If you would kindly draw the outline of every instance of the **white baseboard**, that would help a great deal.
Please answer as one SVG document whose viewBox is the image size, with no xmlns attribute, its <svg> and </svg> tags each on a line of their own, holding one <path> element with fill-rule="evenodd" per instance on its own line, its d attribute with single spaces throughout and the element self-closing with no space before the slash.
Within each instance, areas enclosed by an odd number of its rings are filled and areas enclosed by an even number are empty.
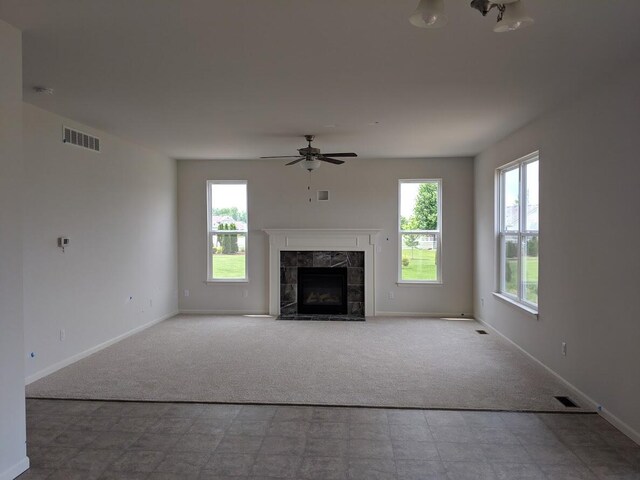
<svg viewBox="0 0 640 480">
<path fill-rule="evenodd" d="M 463 318 L 467 319 L 472 320 L 474 319 L 473 314 L 469 313 L 463 313 L 465 314 L 446 312 L 447 313 L 429 312 L 396 312 L 376 311 L 375 316 L 402 317 L 413 317 L 436 318 Z"/>
<path fill-rule="evenodd" d="M 24 472 L 29 469 L 30 465 L 29 458 L 25 456 L 22 460 L 17 463 L 3 472 L 0 473 L 0 480 L 13 480 L 17 477 Z"/>
<path fill-rule="evenodd" d="M 603 407 L 600 407 L 599 414 L 604 418 L 610 423 L 630 438 L 640 446 L 640 432 L 639 432 L 631 427 L 626 423 L 609 411 Z"/>
<path fill-rule="evenodd" d="M 25 384 L 28 385 L 56 371 L 80 360 L 120 341 L 130 336 L 146 329 L 154 325 L 172 317 L 179 313 L 175 311 L 144 324 L 126 332 L 114 338 L 90 348 L 61 361 L 47 367 L 29 376 L 25 380 Z"/>
<path fill-rule="evenodd" d="M 541 366 L 572 391 L 582 405 L 586 405 L 596 411 L 610 423 L 634 441 L 640 445 L 640 433 L 609 411 L 604 408 L 600 404 L 541 361 L 532 355 L 519 345 L 492 326 L 477 316 L 476 320 L 483 324 L 487 328 L 514 346 L 529 358 Z"/>
<path fill-rule="evenodd" d="M 259 315 L 270 316 L 268 312 L 260 311 L 233 310 L 205 310 L 185 309 L 181 309 L 178 314 L 191 315 L 233 315 L 237 316 L 246 315 Z"/>
</svg>

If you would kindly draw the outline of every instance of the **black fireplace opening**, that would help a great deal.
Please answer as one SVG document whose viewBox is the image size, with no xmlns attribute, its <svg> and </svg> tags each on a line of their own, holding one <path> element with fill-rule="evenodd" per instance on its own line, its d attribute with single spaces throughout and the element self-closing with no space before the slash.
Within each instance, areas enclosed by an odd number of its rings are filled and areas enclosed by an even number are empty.
<svg viewBox="0 0 640 480">
<path fill-rule="evenodd" d="M 313 267 L 298 267 L 298 314 L 348 314 L 347 291 L 347 268 Z"/>
</svg>

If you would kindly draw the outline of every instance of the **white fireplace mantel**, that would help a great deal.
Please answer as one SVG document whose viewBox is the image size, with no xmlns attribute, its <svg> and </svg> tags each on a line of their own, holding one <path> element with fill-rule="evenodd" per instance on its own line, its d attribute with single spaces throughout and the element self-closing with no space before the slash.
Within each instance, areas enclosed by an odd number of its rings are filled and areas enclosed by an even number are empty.
<svg viewBox="0 0 640 480">
<path fill-rule="evenodd" d="M 274 316 L 280 314 L 280 251 L 364 251 L 365 311 L 365 316 L 375 316 L 375 247 L 380 229 L 264 229 L 269 238 L 269 313 Z"/>
</svg>

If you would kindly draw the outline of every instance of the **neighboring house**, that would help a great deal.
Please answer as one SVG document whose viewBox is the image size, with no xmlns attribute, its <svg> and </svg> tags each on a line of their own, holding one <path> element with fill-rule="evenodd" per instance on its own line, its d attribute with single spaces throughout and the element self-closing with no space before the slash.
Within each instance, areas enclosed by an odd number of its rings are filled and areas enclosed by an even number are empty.
<svg viewBox="0 0 640 480">
<path fill-rule="evenodd" d="M 247 225 L 245 222 L 239 221 L 234 220 L 232 216 L 226 215 L 218 216 L 220 215 L 213 215 L 212 218 L 212 228 L 216 229 L 222 224 L 235 224 L 237 230 L 243 231 L 247 231 Z M 246 244 L 246 238 L 244 234 L 237 234 L 238 247 L 240 252 L 244 252 Z"/>
<path fill-rule="evenodd" d="M 505 223 L 507 226 L 511 226 L 517 229 L 518 227 L 518 222 L 519 206 L 517 205 L 506 206 L 505 213 Z M 538 230 L 539 228 L 538 221 L 539 223 L 539 205 L 528 205 L 526 214 L 528 220 L 528 224 L 531 230 Z"/>
<path fill-rule="evenodd" d="M 212 226 L 214 229 L 221 224 L 230 224 L 232 223 L 236 225 L 237 230 L 247 230 L 247 224 L 241 221 L 237 221 L 232 217 L 228 215 L 218 216 L 214 215 L 212 218 Z"/>
</svg>

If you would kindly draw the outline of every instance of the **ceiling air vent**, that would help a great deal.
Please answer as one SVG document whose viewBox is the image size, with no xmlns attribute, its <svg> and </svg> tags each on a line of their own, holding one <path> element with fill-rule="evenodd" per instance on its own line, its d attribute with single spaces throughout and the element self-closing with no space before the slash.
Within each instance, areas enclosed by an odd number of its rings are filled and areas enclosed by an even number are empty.
<svg viewBox="0 0 640 480">
<path fill-rule="evenodd" d="M 100 152 L 100 139 L 98 138 L 70 128 L 63 125 L 63 143 L 69 144 L 88 149 L 96 152 Z"/>
</svg>

